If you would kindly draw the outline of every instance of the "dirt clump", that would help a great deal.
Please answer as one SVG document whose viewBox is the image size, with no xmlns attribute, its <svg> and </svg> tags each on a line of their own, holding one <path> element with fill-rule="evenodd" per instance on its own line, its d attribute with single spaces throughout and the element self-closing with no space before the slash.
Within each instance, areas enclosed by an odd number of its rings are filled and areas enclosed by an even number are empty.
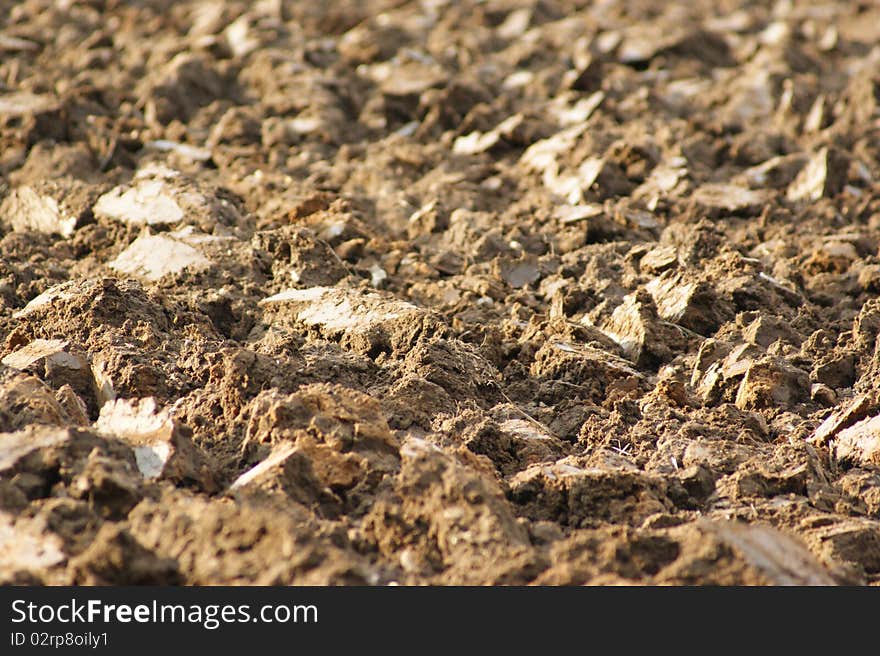
<svg viewBox="0 0 880 656">
<path fill-rule="evenodd" d="M 220 2 L 60 3 L 0 2 L 0 583 L 115 585 L 164 584 L 794 584 L 880 584 L 880 151 L 878 144 L 880 12 L 863 2 L 710 3 L 605 3 L 523 0 L 445 2 Z"/>
</svg>

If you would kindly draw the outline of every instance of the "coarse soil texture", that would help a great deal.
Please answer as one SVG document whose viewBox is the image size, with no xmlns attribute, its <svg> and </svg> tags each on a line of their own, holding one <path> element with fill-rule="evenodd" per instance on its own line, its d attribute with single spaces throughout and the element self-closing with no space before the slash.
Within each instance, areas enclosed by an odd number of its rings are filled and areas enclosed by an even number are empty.
<svg viewBox="0 0 880 656">
<path fill-rule="evenodd" d="M 233 1 L 0 0 L 0 584 L 879 584 L 880 558 L 880 6 L 871 1 L 451 0 Z"/>
</svg>

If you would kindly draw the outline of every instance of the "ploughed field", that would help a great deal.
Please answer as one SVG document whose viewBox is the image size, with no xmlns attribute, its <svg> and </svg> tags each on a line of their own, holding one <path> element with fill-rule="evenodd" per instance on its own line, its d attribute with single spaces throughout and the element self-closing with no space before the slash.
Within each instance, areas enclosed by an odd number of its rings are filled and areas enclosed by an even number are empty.
<svg viewBox="0 0 880 656">
<path fill-rule="evenodd" d="M 597 1 L 560 0 L 260 2 L 0 1 L 0 584 L 877 584 L 880 580 L 880 79 L 880 7 L 873 2 Z"/>
</svg>

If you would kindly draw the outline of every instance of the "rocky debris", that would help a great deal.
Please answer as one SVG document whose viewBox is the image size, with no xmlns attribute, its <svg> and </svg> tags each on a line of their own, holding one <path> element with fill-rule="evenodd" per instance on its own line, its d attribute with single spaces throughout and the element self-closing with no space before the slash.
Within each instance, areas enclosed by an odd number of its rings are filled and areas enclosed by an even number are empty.
<svg viewBox="0 0 880 656">
<path fill-rule="evenodd" d="M 198 250 L 181 240 L 163 234 L 155 235 L 145 233 L 137 238 L 131 245 L 108 264 L 109 268 L 121 274 L 141 279 L 147 282 L 155 282 L 167 275 L 177 274 L 184 271 L 196 272 L 203 271 L 211 266 L 210 260 Z"/>
<path fill-rule="evenodd" d="M 323 338 L 337 341 L 343 346 L 364 354 L 373 354 L 405 348 L 411 345 L 421 336 L 428 336 L 441 332 L 441 324 L 433 314 L 410 303 L 379 293 L 328 287 L 312 287 L 305 289 L 290 289 L 264 299 L 259 303 L 264 309 L 267 321 L 283 320 L 315 330 Z"/>
<path fill-rule="evenodd" d="M 41 181 L 31 185 L 23 185 L 15 188 L 9 193 L 0 205 L 0 221 L 16 231 L 33 231 L 70 237 L 78 227 L 92 218 L 92 206 L 97 195 L 93 186 L 71 179 Z"/>
<path fill-rule="evenodd" d="M 136 173 L 131 183 L 116 187 L 98 198 L 93 207 L 95 218 L 137 225 L 156 226 L 186 224 L 194 225 L 210 234 L 216 225 L 234 225 L 241 221 L 240 213 L 231 200 L 197 184 L 179 172 L 162 166 L 147 166 Z"/>
<path fill-rule="evenodd" d="M 216 485 L 210 466 L 205 457 L 191 442 L 188 429 L 175 420 L 167 409 L 159 410 L 155 398 L 136 400 L 117 399 L 104 404 L 95 426 L 98 431 L 121 439 L 132 447 L 139 471 L 144 478 L 150 480 L 164 478 L 178 483 L 195 485 L 207 491 L 215 491 Z"/>
</svg>

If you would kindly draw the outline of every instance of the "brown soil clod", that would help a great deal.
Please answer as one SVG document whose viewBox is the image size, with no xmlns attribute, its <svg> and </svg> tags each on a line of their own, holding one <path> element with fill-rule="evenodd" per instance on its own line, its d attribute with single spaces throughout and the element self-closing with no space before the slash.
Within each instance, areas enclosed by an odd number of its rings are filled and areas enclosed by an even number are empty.
<svg viewBox="0 0 880 656">
<path fill-rule="evenodd" d="M 878 141 L 880 11 L 864 2 L 711 3 L 579 3 L 532 0 L 273 2 L 86 3 L 0 2 L 0 583 L 59 584 L 874 584 L 880 583 L 880 168 Z"/>
</svg>

